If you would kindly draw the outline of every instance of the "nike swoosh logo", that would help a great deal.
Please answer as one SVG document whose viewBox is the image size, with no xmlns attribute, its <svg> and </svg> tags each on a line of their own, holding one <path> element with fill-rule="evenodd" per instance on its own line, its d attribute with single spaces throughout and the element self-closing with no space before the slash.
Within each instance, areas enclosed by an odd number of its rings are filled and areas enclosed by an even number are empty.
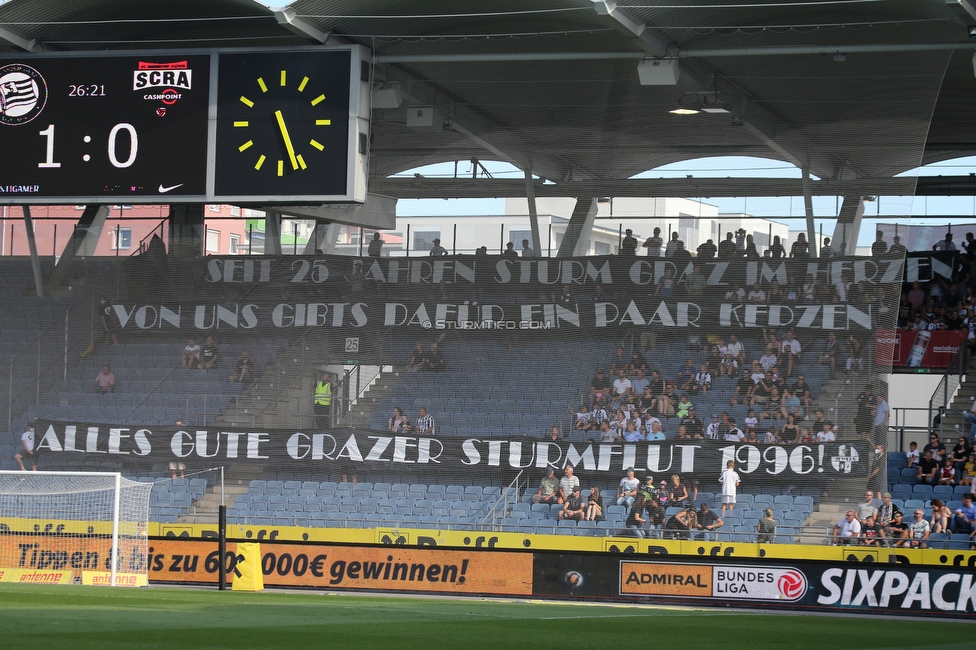
<svg viewBox="0 0 976 650">
<path fill-rule="evenodd" d="M 181 184 L 173 185 L 174 186 L 165 187 L 161 184 L 159 185 L 158 190 L 159 193 L 167 193 L 184 185 L 181 182 Z"/>
</svg>

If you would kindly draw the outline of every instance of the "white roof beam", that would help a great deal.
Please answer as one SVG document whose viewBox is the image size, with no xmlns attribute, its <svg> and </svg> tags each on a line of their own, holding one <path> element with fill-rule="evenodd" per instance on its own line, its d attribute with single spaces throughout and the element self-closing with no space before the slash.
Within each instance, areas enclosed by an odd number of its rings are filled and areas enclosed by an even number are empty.
<svg viewBox="0 0 976 650">
<path fill-rule="evenodd" d="M 776 132 L 791 132 L 796 131 L 789 122 L 758 102 L 745 90 L 726 78 L 721 91 L 729 104 L 742 106 L 743 110 L 737 115 L 752 134 L 778 154 L 799 167 L 807 167 L 822 178 L 834 178 L 844 166 L 841 162 L 818 153 L 818 147 L 812 142 L 798 143 L 804 153 L 790 151 L 776 140 Z M 593 2 L 595 11 L 612 19 L 618 30 L 633 37 L 641 49 L 653 56 L 678 58 L 681 54 L 679 48 L 669 48 L 665 41 L 632 14 L 617 7 L 613 0 L 602 0 Z M 682 71 L 704 89 L 715 88 L 716 71 L 702 61 L 683 58 Z"/>
<path fill-rule="evenodd" d="M 668 52 L 668 45 L 654 34 L 647 26 L 627 10 L 619 8 L 614 0 L 596 0 L 593 4 L 595 10 L 598 14 L 607 15 L 615 21 L 617 29 L 628 34 L 637 40 L 643 50 L 649 54 L 658 57 L 665 57 Z"/>
<path fill-rule="evenodd" d="M 273 10 L 276 19 L 281 26 L 302 38 L 308 41 L 324 45 L 330 36 L 331 32 L 321 30 L 308 22 L 297 17 L 297 11 L 290 7 Z"/>
<path fill-rule="evenodd" d="M 0 27 L 0 41 L 5 42 L 14 47 L 27 52 L 34 52 L 40 49 L 37 39 L 31 38 L 23 33 L 8 27 Z"/>
</svg>

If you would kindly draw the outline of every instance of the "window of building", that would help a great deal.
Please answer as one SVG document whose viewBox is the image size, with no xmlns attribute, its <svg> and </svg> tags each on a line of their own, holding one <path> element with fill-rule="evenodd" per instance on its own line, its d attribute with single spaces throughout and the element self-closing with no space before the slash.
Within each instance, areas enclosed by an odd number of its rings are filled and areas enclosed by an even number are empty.
<svg viewBox="0 0 976 650">
<path fill-rule="evenodd" d="M 215 253 L 219 252 L 220 231 L 208 229 L 206 233 L 206 251 Z"/>
<path fill-rule="evenodd" d="M 610 243 L 597 241 L 598 242 L 594 242 L 594 255 L 609 255 L 611 252 L 611 247 Z"/>
<path fill-rule="evenodd" d="M 532 237 L 531 230 L 509 230 L 509 241 L 513 242 L 515 250 L 520 251 L 522 250 L 522 240 L 529 240 L 529 246 L 532 247 Z"/>
<path fill-rule="evenodd" d="M 220 212 L 220 207 L 222 207 L 218 204 L 209 204 L 208 206 L 210 211 L 215 212 Z"/>
<path fill-rule="evenodd" d="M 240 216 L 241 214 L 241 208 L 238 206 L 230 206 L 230 214 L 233 216 Z"/>
<path fill-rule="evenodd" d="M 235 255 L 239 253 L 240 243 L 240 235 L 236 234 L 229 234 L 229 254 Z"/>
<path fill-rule="evenodd" d="M 440 230 L 419 230 L 413 232 L 413 245 L 412 250 L 419 251 L 428 251 L 432 248 L 434 239 L 440 239 Z"/>
<path fill-rule="evenodd" d="M 131 250 L 132 238 L 131 228 L 116 227 L 112 229 L 112 250 Z"/>
</svg>

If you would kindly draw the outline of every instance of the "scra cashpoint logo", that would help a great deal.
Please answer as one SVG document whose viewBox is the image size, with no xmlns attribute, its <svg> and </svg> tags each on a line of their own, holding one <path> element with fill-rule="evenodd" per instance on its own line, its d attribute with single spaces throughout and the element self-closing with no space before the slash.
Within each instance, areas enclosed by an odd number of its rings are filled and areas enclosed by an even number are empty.
<svg viewBox="0 0 976 650">
<path fill-rule="evenodd" d="M 160 101 L 166 105 L 172 105 L 182 98 L 181 90 L 190 90 L 192 86 L 192 71 L 187 60 L 161 63 L 157 62 L 139 61 L 136 69 L 133 73 L 133 91 L 144 91 L 143 99 L 150 101 Z M 162 113 L 157 112 L 161 117 L 166 114 L 164 109 Z M 151 89 L 162 88 L 152 93 Z"/>
<path fill-rule="evenodd" d="M 27 123 L 35 118 L 44 110 L 48 97 L 48 88 L 44 77 L 33 67 L 19 63 L 12 63 L 0 67 L 0 124 L 15 126 Z"/>
</svg>

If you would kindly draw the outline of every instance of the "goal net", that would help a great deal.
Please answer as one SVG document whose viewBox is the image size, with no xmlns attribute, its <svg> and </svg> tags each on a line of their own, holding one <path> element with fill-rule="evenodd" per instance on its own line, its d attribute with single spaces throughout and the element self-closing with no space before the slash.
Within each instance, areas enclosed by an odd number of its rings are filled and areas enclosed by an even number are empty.
<svg viewBox="0 0 976 650">
<path fill-rule="evenodd" d="M 0 582 L 77 582 L 87 571 L 93 584 L 144 584 L 148 574 L 147 549 L 147 529 L 151 484 L 127 480 L 118 473 L 86 472 L 32 472 L 0 471 Z"/>
</svg>

